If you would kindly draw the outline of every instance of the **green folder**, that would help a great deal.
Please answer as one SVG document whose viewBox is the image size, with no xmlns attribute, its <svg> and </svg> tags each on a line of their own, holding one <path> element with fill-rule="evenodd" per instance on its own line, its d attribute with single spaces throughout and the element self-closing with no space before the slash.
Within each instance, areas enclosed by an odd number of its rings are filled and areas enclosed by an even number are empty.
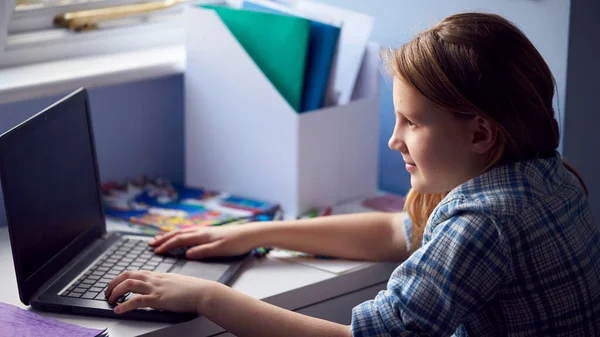
<svg viewBox="0 0 600 337">
<path fill-rule="evenodd" d="M 215 10 L 226 26 L 265 75 L 296 112 L 301 111 L 301 106 L 310 31 L 310 20 L 296 17 L 238 9 L 212 5 L 205 5 L 201 7 Z"/>
</svg>

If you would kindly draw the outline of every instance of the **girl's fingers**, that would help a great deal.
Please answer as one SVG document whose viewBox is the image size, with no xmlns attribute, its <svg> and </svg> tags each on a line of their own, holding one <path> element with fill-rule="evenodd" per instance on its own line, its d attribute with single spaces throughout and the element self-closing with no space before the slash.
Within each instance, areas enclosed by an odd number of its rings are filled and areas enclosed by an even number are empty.
<svg viewBox="0 0 600 337">
<path fill-rule="evenodd" d="M 113 290 L 108 300 L 109 303 L 115 303 L 122 296 L 130 292 L 136 293 L 138 294 L 145 295 L 150 293 L 152 289 L 151 285 L 147 282 L 135 279 L 127 279 L 117 285 Z"/>
<path fill-rule="evenodd" d="M 192 246 L 197 245 L 203 243 L 203 236 L 196 231 L 192 231 L 194 232 L 183 233 L 172 237 L 159 246 L 154 249 L 155 253 L 162 254 L 167 252 L 172 249 L 179 247 Z"/>
<path fill-rule="evenodd" d="M 191 248 L 186 251 L 186 257 L 190 259 L 201 259 L 216 256 L 215 251 L 218 247 L 220 243 L 219 241 L 209 243 L 195 246 Z"/>
<path fill-rule="evenodd" d="M 152 240 L 148 242 L 149 246 L 154 247 L 156 247 L 160 245 L 171 238 L 180 234 L 187 233 L 194 231 L 194 229 L 186 229 L 184 230 L 178 230 L 155 236 L 156 237 Z"/>
<path fill-rule="evenodd" d="M 136 271 L 126 271 L 116 276 L 113 280 L 112 279 L 109 283 L 105 292 L 106 297 L 110 297 L 113 291 L 117 285 L 121 284 L 124 281 L 128 279 L 133 279 L 142 281 L 146 281 L 150 272 Z"/>
<path fill-rule="evenodd" d="M 152 307 L 156 305 L 156 295 L 140 295 L 133 298 L 129 299 L 122 303 L 118 305 L 113 309 L 115 313 L 120 314 L 139 308 Z"/>
</svg>

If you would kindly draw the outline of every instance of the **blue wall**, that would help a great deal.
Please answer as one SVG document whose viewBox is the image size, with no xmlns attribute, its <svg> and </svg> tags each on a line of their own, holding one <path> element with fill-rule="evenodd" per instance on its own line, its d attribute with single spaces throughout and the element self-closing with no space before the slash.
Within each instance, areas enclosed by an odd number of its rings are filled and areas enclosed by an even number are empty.
<svg viewBox="0 0 600 337">
<path fill-rule="evenodd" d="M 579 171 L 589 190 L 589 201 L 596 219 L 600 219 L 600 174 L 599 176 L 600 159 L 598 147 L 600 143 L 600 133 L 598 129 L 600 122 L 600 115 L 598 111 L 598 95 L 599 91 L 598 80 L 600 76 L 600 34 L 597 28 L 597 19 L 600 15 L 600 3 L 596 0 L 572 0 L 568 63 L 567 95 L 565 100 L 566 108 L 565 124 L 564 157 Z M 596 222 L 599 227 L 600 222 Z"/>
<path fill-rule="evenodd" d="M 183 84 L 182 75 L 102 88 L 91 89 L 89 93 L 100 173 L 102 181 L 125 179 L 144 174 L 159 175 L 181 182 L 183 181 Z M 0 133 L 8 129 L 41 110 L 64 95 L 22 102 L 0 105 Z"/>
<path fill-rule="evenodd" d="M 183 182 L 183 75 L 162 78 L 102 88 L 91 89 L 89 93 L 101 180 L 105 181 L 123 180 L 145 174 L 164 177 L 177 182 Z M 63 95 L 0 105 L 0 134 L 41 110 L 63 96 Z M 5 218 L 3 204 L 0 195 L 0 225 L 4 225 Z"/>
</svg>

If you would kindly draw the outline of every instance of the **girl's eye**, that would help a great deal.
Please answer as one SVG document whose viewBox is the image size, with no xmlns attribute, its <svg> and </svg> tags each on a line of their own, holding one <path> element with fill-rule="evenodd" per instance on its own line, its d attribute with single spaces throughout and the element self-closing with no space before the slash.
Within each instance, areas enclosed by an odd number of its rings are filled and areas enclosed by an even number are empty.
<svg viewBox="0 0 600 337">
<path fill-rule="evenodd" d="M 416 125 L 411 121 L 405 117 L 403 117 L 403 119 L 406 125 L 409 125 L 407 126 L 412 127 Z"/>
</svg>

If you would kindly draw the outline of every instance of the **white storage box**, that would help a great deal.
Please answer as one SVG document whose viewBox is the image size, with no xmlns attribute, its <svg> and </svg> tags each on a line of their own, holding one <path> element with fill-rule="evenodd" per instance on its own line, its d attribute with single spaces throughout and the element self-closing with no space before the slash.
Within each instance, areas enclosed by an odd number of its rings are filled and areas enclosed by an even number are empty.
<svg viewBox="0 0 600 337">
<path fill-rule="evenodd" d="M 299 114 L 293 110 L 257 66 L 214 11 L 190 6 L 186 11 L 186 33 L 187 66 L 185 74 L 185 183 L 190 186 L 201 187 L 279 203 L 287 216 L 296 216 L 314 207 L 325 207 L 355 198 L 373 195 L 377 187 L 377 177 L 379 121 L 378 93 L 379 77 L 377 45 L 371 42 L 366 52 L 351 103 Z"/>
</svg>

